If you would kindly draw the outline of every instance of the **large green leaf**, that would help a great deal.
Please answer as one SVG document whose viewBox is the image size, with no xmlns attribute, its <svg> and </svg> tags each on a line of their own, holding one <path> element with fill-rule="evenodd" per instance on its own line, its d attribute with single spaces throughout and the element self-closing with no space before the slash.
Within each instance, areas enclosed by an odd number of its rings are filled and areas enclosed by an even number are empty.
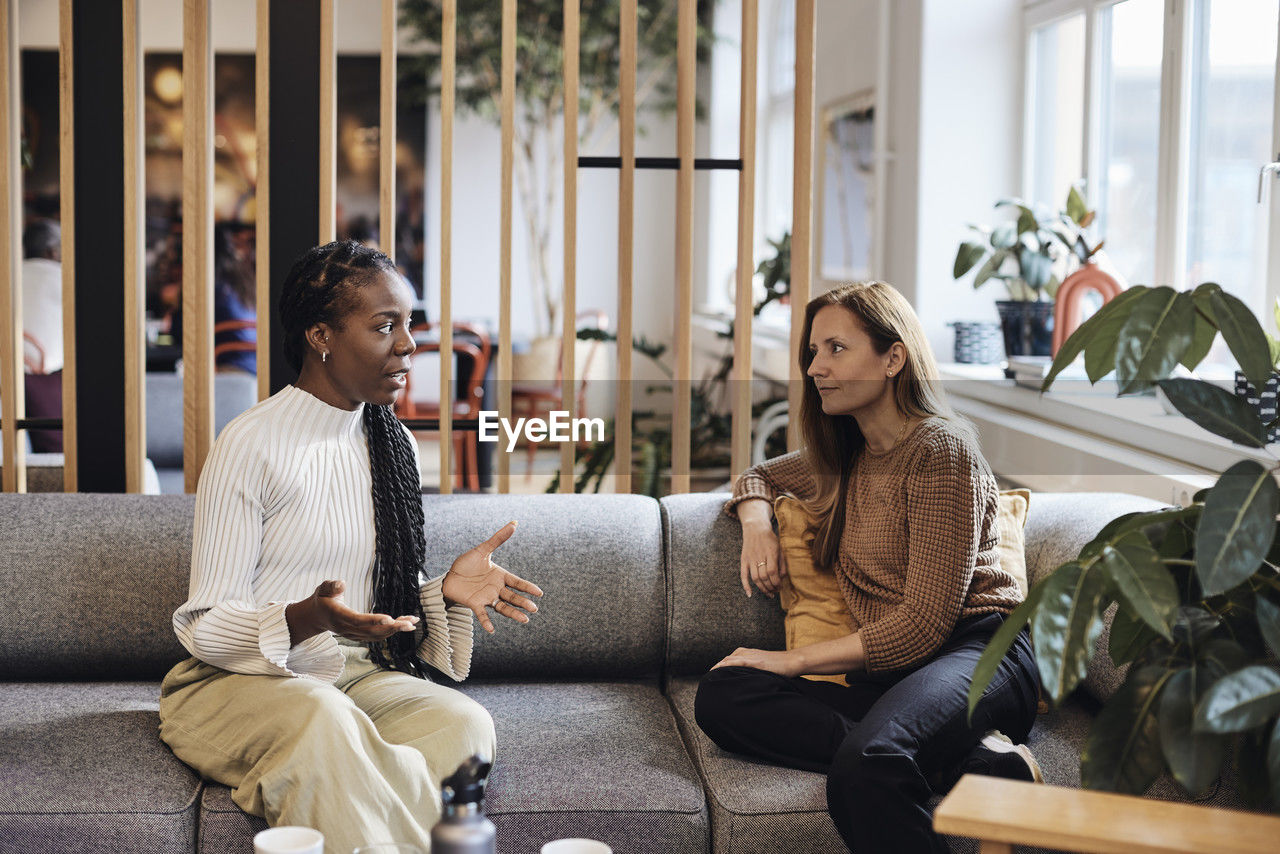
<svg viewBox="0 0 1280 854">
<path fill-rule="evenodd" d="M 1112 545 L 1122 536 L 1132 531 L 1142 531 L 1151 526 L 1187 518 L 1198 513 L 1194 508 L 1172 507 L 1150 512 L 1134 512 L 1123 514 L 1107 523 L 1091 542 L 1087 543 L 1081 550 L 1079 558 L 1082 562 L 1098 556 L 1105 545 Z M 1151 539 L 1147 538 L 1148 545 Z"/>
<path fill-rule="evenodd" d="M 1260 631 L 1273 656 L 1280 657 L 1280 608 L 1265 597 L 1259 593 L 1256 602 L 1256 614 Z"/>
<path fill-rule="evenodd" d="M 1089 377 L 1092 383 L 1114 368 L 1114 336 L 1127 317 L 1125 306 L 1130 304 L 1147 289 L 1143 286 L 1136 286 L 1125 291 L 1105 304 L 1073 332 L 1066 340 L 1055 357 L 1041 390 L 1046 392 L 1056 376 L 1074 361 L 1081 352 L 1094 352 L 1100 347 L 1111 346 L 1111 367 L 1096 377 L 1090 372 Z M 1116 319 L 1108 324 L 1109 316 Z"/>
<path fill-rule="evenodd" d="M 1133 661 L 1147 649 L 1160 635 L 1151 629 L 1144 620 L 1123 607 L 1119 607 L 1113 618 L 1109 634 L 1108 653 L 1114 665 L 1118 667 Z"/>
<path fill-rule="evenodd" d="M 998 271 L 1004 262 L 1009 256 L 1008 250 L 1003 249 L 992 253 L 991 255 L 979 269 L 974 279 L 973 286 L 976 289 L 994 276 Z"/>
<path fill-rule="evenodd" d="M 1126 681 L 1101 711 L 1093 723 L 1081 759 L 1081 782 L 1087 788 L 1138 794 L 1144 793 L 1166 768 L 1160 745 L 1158 715 L 1160 693 L 1173 672 L 1157 665 L 1130 671 Z"/>
<path fill-rule="evenodd" d="M 953 267 L 953 277 L 958 279 L 964 275 L 978 263 L 987 253 L 987 247 L 982 244 L 972 241 L 965 241 L 959 247 Z"/>
<path fill-rule="evenodd" d="M 1270 354 L 1265 334 L 1253 313 L 1246 304 L 1231 294 L 1218 290 L 1211 293 L 1210 302 L 1223 337 L 1243 372 L 1256 389 L 1263 389 L 1272 372 Z"/>
<path fill-rule="evenodd" d="M 1066 203 L 1066 213 L 1074 223 L 1078 225 L 1089 212 L 1086 204 L 1082 196 L 1074 185 L 1069 191 Z"/>
<path fill-rule="evenodd" d="M 1114 546 L 1104 546 L 1100 556 L 1100 565 L 1109 575 L 1122 601 L 1154 630 L 1166 638 L 1171 637 L 1170 625 L 1179 604 L 1179 596 L 1176 583 L 1145 536 L 1138 531 L 1130 531 L 1118 540 Z"/>
<path fill-rule="evenodd" d="M 1099 613 L 1107 583 L 1104 574 L 1072 562 L 1059 567 L 1045 580 L 1040 602 L 1032 619 L 1032 630 L 1038 667 L 1044 692 L 1056 703 L 1061 702 L 1084 676 L 1103 626 Z"/>
<path fill-rule="evenodd" d="M 1266 805 L 1271 793 L 1271 787 L 1268 777 L 1268 759 L 1270 735 L 1267 729 L 1261 727 L 1239 734 L 1235 749 L 1235 754 L 1238 788 L 1245 806 L 1258 809 Z"/>
<path fill-rule="evenodd" d="M 1220 594 L 1241 583 L 1256 571 L 1267 555 L 1276 532 L 1276 515 L 1280 505 L 1280 491 L 1272 474 L 1256 461 L 1246 460 L 1237 463 L 1222 474 L 1205 499 L 1205 505 L 1197 529 L 1196 572 L 1206 596 Z"/>
<path fill-rule="evenodd" d="M 1214 384 L 1198 380 L 1177 378 L 1161 380 L 1157 384 L 1181 414 L 1205 429 L 1236 443 L 1256 448 L 1261 448 L 1266 446 L 1265 429 L 1257 415 L 1257 411 L 1244 400 Z"/>
<path fill-rule="evenodd" d="M 968 698 L 968 715 L 970 719 L 983 693 L 1019 632 L 1026 625 L 1039 602 L 1046 585 L 1042 582 L 1031 589 L 1023 603 L 1013 610 L 988 643 L 977 663 L 972 678 Z"/>
<path fill-rule="evenodd" d="M 1093 340 L 1085 351 L 1085 365 L 1087 375 L 1091 383 L 1095 383 L 1116 368 L 1118 340 L 1121 329 L 1126 325 L 1136 305 L 1151 289 L 1144 286 L 1133 286 L 1106 304 L 1103 309 L 1115 305 L 1115 309 L 1100 320 Z M 1101 309 L 1091 320 L 1103 314 Z"/>
<path fill-rule="evenodd" d="M 1196 732 L 1193 728 L 1196 704 L 1206 687 L 1204 678 L 1193 666 L 1176 671 L 1168 680 L 1161 694 L 1158 717 L 1161 747 L 1168 767 L 1180 784 L 1193 795 L 1202 794 L 1217 777 L 1227 757 L 1228 739 L 1220 734 Z"/>
<path fill-rule="evenodd" d="M 1197 311 L 1193 324 L 1192 342 L 1184 354 L 1180 362 L 1188 370 L 1194 371 L 1209 353 L 1218 331 L 1214 325 L 1199 313 Z"/>
<path fill-rule="evenodd" d="M 1121 395 L 1144 390 L 1157 380 L 1165 378 L 1179 362 L 1191 344 L 1194 327 L 1194 305 L 1190 296 L 1168 287 L 1159 287 L 1145 293 L 1133 307 L 1128 319 L 1118 335 L 1115 369 Z"/>
<path fill-rule="evenodd" d="M 1197 706 L 1195 726 L 1197 731 L 1224 733 L 1238 732 L 1258 726 L 1280 712 L 1280 672 L 1270 666 L 1252 665 L 1230 674 L 1219 680 L 1209 689 Z"/>
<path fill-rule="evenodd" d="M 1051 276 L 1053 261 L 1051 257 L 1029 248 L 1022 248 L 1019 254 L 1019 259 L 1023 278 L 1031 288 L 1038 290 L 1046 286 Z"/>
</svg>

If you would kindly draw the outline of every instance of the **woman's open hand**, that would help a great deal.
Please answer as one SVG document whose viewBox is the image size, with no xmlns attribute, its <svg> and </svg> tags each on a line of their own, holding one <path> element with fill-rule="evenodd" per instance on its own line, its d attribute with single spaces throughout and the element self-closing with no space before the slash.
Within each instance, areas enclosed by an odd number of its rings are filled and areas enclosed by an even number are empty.
<svg viewBox="0 0 1280 854">
<path fill-rule="evenodd" d="M 787 677 L 795 677 L 801 675 L 801 666 L 797 656 L 791 652 L 781 651 L 771 651 L 748 648 L 739 648 L 714 665 L 711 669 L 732 666 L 749 667 L 774 673 Z"/>
<path fill-rule="evenodd" d="M 529 623 L 529 614 L 538 610 L 533 601 L 517 591 L 540 597 L 544 594 L 538 586 L 507 571 L 492 561 L 491 554 L 514 534 L 516 522 L 511 521 L 486 541 L 459 556 L 445 576 L 442 585 L 442 591 L 446 601 L 464 605 L 472 610 L 485 630 L 493 634 L 494 628 L 486 609 L 490 607 L 502 615 L 521 623 Z"/>
<path fill-rule="evenodd" d="M 398 632 L 416 630 L 419 619 L 413 615 L 394 618 L 385 614 L 362 613 L 349 608 L 343 600 L 346 584 L 341 580 L 327 580 L 319 585 L 311 597 L 286 606 L 286 621 L 289 627 L 292 646 L 326 630 L 356 641 L 375 641 L 384 639 Z"/>
</svg>

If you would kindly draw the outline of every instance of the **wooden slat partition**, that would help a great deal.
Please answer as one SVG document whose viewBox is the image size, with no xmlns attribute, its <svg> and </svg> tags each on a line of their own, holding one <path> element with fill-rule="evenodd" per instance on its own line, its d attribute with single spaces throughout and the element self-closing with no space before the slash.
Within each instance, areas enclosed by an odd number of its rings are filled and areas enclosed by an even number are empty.
<svg viewBox="0 0 1280 854">
<path fill-rule="evenodd" d="M 123 322 L 124 326 L 125 486 L 127 492 L 142 493 L 146 453 L 145 339 L 144 330 L 145 292 L 145 227 L 143 58 L 138 0 L 123 0 L 123 140 L 124 162 L 124 291 Z"/>
<path fill-rule="evenodd" d="M 78 445 L 76 409 L 75 280 L 74 160 L 74 102 L 72 0 L 59 0 L 59 99 L 60 121 L 59 137 L 60 189 L 60 209 L 62 244 L 62 291 L 64 359 L 62 386 L 64 456 L 64 491 L 69 493 L 78 491 Z"/>
<path fill-rule="evenodd" d="M 209 0 L 183 0 L 183 275 L 184 479 L 187 493 L 196 492 L 199 475 L 213 441 L 213 278 L 212 235 L 213 148 L 211 131 L 213 118 L 211 24 Z"/>
<path fill-rule="evenodd" d="M 442 12 L 441 107 L 441 215 L 439 353 L 440 359 L 440 416 L 439 433 L 440 475 L 439 490 L 442 495 L 452 493 L 451 455 L 452 445 L 452 402 L 455 391 L 453 368 L 451 290 L 452 210 L 452 166 L 456 73 L 456 32 L 457 0 L 444 0 Z"/>
<path fill-rule="evenodd" d="M 672 494 L 688 493 L 690 486 L 691 451 L 692 296 L 694 187 L 696 38 L 696 0 L 679 0 L 677 46 L 677 143 L 679 162 L 677 178 L 676 241 L 676 280 L 674 346 L 675 354 L 671 489 Z"/>
<path fill-rule="evenodd" d="M 320 110 L 319 243 L 324 244 L 333 241 L 336 235 L 336 52 L 334 32 L 334 0 L 320 0 Z"/>
<path fill-rule="evenodd" d="M 256 137 L 255 224 L 255 286 L 257 329 L 256 363 L 257 367 L 257 394 L 260 402 L 271 395 L 270 350 L 270 316 L 271 300 L 270 277 L 270 195 L 269 191 L 270 119 L 270 0 L 257 0 L 255 76 L 255 133 Z"/>
<path fill-rule="evenodd" d="M 4 73 L 3 90 L 0 94 L 0 254 L 0 361 L 0 419 L 3 435 L 3 491 L 8 492 L 26 492 L 26 470 L 24 448 L 19 445 L 23 435 L 16 423 L 24 417 L 23 354 L 21 280 L 21 189 L 19 119 L 21 108 L 18 0 L 0 0 L 0 67 Z"/>
<path fill-rule="evenodd" d="M 513 199 L 512 190 L 514 146 L 514 104 L 516 29 L 516 0 L 503 0 L 502 16 L 501 69 L 501 169 L 499 323 L 499 340 L 497 368 L 499 413 L 502 418 L 510 418 L 512 405 L 511 299 Z M 507 493 L 510 489 L 510 455 L 503 449 L 497 453 L 498 466 L 497 479 L 499 493 Z"/>
<path fill-rule="evenodd" d="M 637 0 L 623 0 L 620 11 L 619 138 L 620 144 L 618 270 L 617 385 L 615 428 L 615 492 L 624 494 L 632 491 L 632 416 L 633 406 L 632 383 L 634 199 L 637 42 L 638 16 Z"/>
<path fill-rule="evenodd" d="M 575 391 L 576 319 L 576 254 L 577 198 L 580 27 L 579 0 L 564 0 L 563 69 L 564 95 L 564 201 L 563 205 L 564 225 L 564 274 L 562 304 L 562 405 L 570 412 L 570 418 L 576 417 Z M 565 441 L 561 446 L 559 493 L 572 493 L 575 486 L 575 443 Z"/>
<path fill-rule="evenodd" d="M 382 251 L 394 261 L 396 248 L 395 232 L 396 200 L 396 166 L 395 159 L 397 128 L 396 123 L 397 72 L 396 13 L 396 0 L 382 0 L 380 80 L 380 120 L 379 143 L 380 165 L 380 201 L 379 234 Z"/>
<path fill-rule="evenodd" d="M 754 221 L 757 76 L 758 10 L 757 0 L 742 0 L 740 41 L 741 51 L 739 152 L 742 162 L 738 185 L 737 273 L 734 336 L 734 385 L 731 437 L 731 472 L 735 480 L 750 464 L 752 413 L 752 333 L 753 311 L 752 280 L 754 269 Z"/>
<path fill-rule="evenodd" d="M 803 326 L 805 308 L 811 297 L 811 279 L 813 176 L 814 100 L 814 49 L 816 33 L 815 0 L 796 0 L 795 15 L 795 63 L 793 218 L 790 294 L 792 312 L 790 338 L 790 380 L 788 384 L 789 418 L 787 436 L 788 450 L 797 450 L 800 444 L 799 415 L 803 390 L 804 377 L 794 356 L 798 352 Z"/>
</svg>

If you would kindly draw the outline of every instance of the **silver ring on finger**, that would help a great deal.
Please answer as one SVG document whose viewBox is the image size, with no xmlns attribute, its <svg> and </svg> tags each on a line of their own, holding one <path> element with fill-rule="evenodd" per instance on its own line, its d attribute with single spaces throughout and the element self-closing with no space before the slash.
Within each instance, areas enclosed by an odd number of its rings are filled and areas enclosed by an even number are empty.
<svg viewBox="0 0 1280 854">
<path fill-rule="evenodd" d="M 756 567 L 761 567 L 766 565 L 768 561 L 762 561 L 755 564 Z"/>
</svg>

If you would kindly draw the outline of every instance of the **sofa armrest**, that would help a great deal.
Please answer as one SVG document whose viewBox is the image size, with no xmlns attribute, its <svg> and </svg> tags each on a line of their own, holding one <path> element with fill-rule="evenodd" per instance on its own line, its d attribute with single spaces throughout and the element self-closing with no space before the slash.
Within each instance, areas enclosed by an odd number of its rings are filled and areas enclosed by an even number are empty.
<svg viewBox="0 0 1280 854">
<path fill-rule="evenodd" d="M 1146 852 L 1274 852 L 1280 835 L 1280 817 L 1095 791 L 1082 790 L 966 774 L 937 807 L 934 814 L 934 828 L 938 833 L 980 839 L 982 854 L 1005 854 L 1016 844 L 1099 854 Z"/>
</svg>

